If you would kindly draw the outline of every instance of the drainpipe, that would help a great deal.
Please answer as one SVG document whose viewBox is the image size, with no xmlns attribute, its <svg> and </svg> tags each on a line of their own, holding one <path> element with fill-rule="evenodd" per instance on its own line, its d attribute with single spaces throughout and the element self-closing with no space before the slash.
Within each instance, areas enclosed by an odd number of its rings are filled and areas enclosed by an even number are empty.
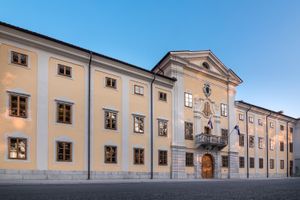
<svg viewBox="0 0 300 200">
<path fill-rule="evenodd" d="M 150 111 L 150 135 L 151 139 L 150 137 L 151 145 L 151 171 L 150 178 L 153 179 L 153 148 L 154 144 L 153 146 L 154 141 L 153 134 L 153 111 L 154 113 L 153 108 L 153 84 L 156 78 L 156 74 L 155 73 L 152 81 L 151 81 L 150 102 L 150 108 L 151 106 Z"/>
<path fill-rule="evenodd" d="M 87 179 L 90 180 L 91 178 L 91 148 L 90 150 L 91 143 L 90 138 L 91 132 L 90 134 L 91 128 L 91 101 L 90 103 L 91 97 L 91 68 L 92 56 L 92 52 L 90 52 L 90 55 L 88 67 L 88 125 L 87 123 L 88 129 L 88 164 L 88 174 Z"/>
<path fill-rule="evenodd" d="M 272 113 L 271 111 L 269 114 L 266 118 L 266 145 L 267 161 L 267 178 L 269 178 L 269 132 L 268 134 L 269 129 L 268 126 L 269 128 L 268 121 L 268 117 L 269 117 L 273 114 Z"/>
<path fill-rule="evenodd" d="M 248 113 L 252 108 L 252 106 L 250 106 L 246 112 L 246 141 L 247 145 L 246 143 L 247 147 L 246 145 L 247 149 L 247 157 L 246 155 L 247 163 L 247 178 L 249 178 L 249 129 L 248 125 L 249 127 L 248 120 Z"/>
</svg>

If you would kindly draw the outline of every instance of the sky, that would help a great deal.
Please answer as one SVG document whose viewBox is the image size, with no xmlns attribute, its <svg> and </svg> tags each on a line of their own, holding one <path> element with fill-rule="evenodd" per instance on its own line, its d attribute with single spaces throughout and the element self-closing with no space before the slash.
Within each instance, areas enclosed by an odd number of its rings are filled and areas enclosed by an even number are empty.
<svg viewBox="0 0 300 200">
<path fill-rule="evenodd" d="M 76 0 L 27 1 L 15 0 L 2 0 L 0 8 L 0 21 L 8 23 L 86 48 L 111 57 L 116 58 L 150 70 L 168 51 L 177 50 L 212 50 L 217 57 L 229 68 L 235 71 L 244 81 L 237 89 L 236 100 L 241 100 L 276 111 L 283 110 L 285 114 L 295 117 L 300 117 L 300 0 L 208 0 L 171 0 L 127 0 L 111 1 L 89 0 L 82 1 Z"/>
</svg>

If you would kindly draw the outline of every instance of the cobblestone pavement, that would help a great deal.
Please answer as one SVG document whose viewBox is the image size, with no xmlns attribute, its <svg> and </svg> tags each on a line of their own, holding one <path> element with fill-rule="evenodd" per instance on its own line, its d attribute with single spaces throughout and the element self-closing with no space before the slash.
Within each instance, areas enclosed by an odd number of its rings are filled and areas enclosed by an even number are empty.
<svg viewBox="0 0 300 200">
<path fill-rule="evenodd" d="M 0 185 L 0 200 L 13 199 L 20 199 L 24 200 L 31 199 L 41 199 L 45 200 L 52 199 L 58 200 L 63 199 L 77 200 L 78 199 L 98 199 L 105 200 L 116 199 L 120 200 L 151 199 L 170 199 L 174 200 L 209 199 L 261 199 L 265 200 L 284 199 L 300 199 L 300 179 L 291 179 L 256 180 L 220 180 L 198 181 L 184 182 L 186 181 L 172 181 L 168 182 L 164 181 L 160 182 L 159 181 L 153 182 L 149 181 L 145 182 L 124 182 L 118 183 L 114 182 L 96 183 L 84 184 L 86 183 L 70 184 L 4 184 Z"/>
</svg>

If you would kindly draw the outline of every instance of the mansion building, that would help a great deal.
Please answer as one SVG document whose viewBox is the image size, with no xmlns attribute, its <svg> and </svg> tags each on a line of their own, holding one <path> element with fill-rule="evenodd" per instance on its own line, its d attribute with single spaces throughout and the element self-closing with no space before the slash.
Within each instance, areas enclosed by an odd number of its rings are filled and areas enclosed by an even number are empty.
<svg viewBox="0 0 300 200">
<path fill-rule="evenodd" d="M 130 178 L 155 179 L 159 178 L 174 179 L 237 178 L 248 178 L 287 177 L 300 175 L 300 120 L 277 112 L 241 101 L 236 101 L 236 89 L 243 81 L 231 70 L 224 65 L 210 50 L 200 51 L 172 51 L 166 54 L 151 71 L 56 39 L 4 23 L 0 21 L 0 179 L 97 179 Z"/>
</svg>

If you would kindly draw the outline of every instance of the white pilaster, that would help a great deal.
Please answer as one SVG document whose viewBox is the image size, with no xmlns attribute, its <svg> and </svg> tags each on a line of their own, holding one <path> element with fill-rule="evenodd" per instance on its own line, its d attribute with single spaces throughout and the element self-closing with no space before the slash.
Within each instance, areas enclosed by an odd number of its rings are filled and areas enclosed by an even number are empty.
<svg viewBox="0 0 300 200">
<path fill-rule="evenodd" d="M 295 127 L 294 132 L 293 138 L 294 154 L 294 175 L 296 176 L 300 176 L 300 121 L 299 119 Z"/>
<path fill-rule="evenodd" d="M 38 54 L 38 64 L 37 69 L 38 67 L 37 99 L 37 136 L 36 145 L 37 159 L 36 157 L 37 163 L 37 169 L 40 170 L 47 170 L 48 168 L 48 75 L 49 55 L 43 51 L 39 51 Z"/>
<path fill-rule="evenodd" d="M 275 139 L 276 149 L 274 150 L 276 150 L 275 154 L 276 160 L 275 164 L 276 162 L 276 175 L 278 175 L 278 170 L 280 166 L 279 154 L 280 148 L 279 138 L 280 126 L 278 120 L 276 120 L 275 125 Z"/>
<path fill-rule="evenodd" d="M 126 76 L 122 75 L 122 171 L 128 172 L 128 140 L 129 134 L 128 136 L 129 128 L 129 104 L 129 78 Z"/>
</svg>

